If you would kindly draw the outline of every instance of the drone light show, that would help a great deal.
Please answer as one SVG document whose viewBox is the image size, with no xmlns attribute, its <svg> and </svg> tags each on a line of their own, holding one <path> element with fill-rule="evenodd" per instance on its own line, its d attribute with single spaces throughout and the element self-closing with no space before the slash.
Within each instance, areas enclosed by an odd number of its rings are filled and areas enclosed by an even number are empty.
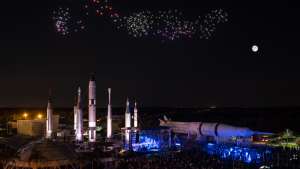
<svg viewBox="0 0 300 169">
<path fill-rule="evenodd" d="M 139 38 L 146 37 L 163 41 L 170 41 L 182 39 L 210 39 L 214 34 L 219 25 L 228 21 L 228 13 L 222 9 L 212 9 L 198 15 L 194 16 L 194 19 L 188 19 L 180 9 L 172 9 L 155 11 L 147 10 L 139 10 L 125 13 L 120 9 L 116 9 L 113 4 L 112 0 L 106 0 L 102 1 L 96 0 L 86 0 L 82 1 L 73 1 L 70 5 L 59 6 L 55 9 L 53 9 L 53 14 L 52 19 L 55 26 L 54 27 L 57 33 L 63 36 L 71 36 L 75 33 L 81 32 L 84 30 L 88 31 L 88 26 L 94 25 L 99 19 L 104 18 L 108 19 L 113 27 L 125 33 L 134 38 Z M 90 21 L 91 17 L 96 17 L 96 20 Z"/>
</svg>

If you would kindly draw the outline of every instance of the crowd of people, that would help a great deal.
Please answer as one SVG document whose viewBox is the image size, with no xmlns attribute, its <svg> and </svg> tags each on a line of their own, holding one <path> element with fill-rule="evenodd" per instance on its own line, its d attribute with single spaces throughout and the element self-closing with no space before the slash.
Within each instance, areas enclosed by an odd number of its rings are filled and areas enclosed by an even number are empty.
<svg viewBox="0 0 300 169">
<path fill-rule="evenodd" d="M 189 150 L 177 152 L 170 152 L 158 154 L 145 155 L 141 155 L 127 156 L 123 158 L 118 159 L 116 163 L 113 168 L 116 169 L 234 169 L 257 169 L 261 168 L 286 169 L 300 169 L 300 160 L 298 159 L 300 154 L 299 150 L 295 153 L 296 150 L 284 150 L 274 150 L 273 159 L 269 161 L 260 164 L 254 163 L 247 163 L 238 160 L 222 159 L 216 156 L 207 154 L 205 152 L 198 150 Z M 288 158 L 287 155 L 291 155 Z"/>
<path fill-rule="evenodd" d="M 176 152 L 161 154 L 146 156 L 147 155 L 139 156 L 141 155 L 128 158 L 123 158 L 118 162 L 117 169 L 230 169 L 234 168 L 239 169 L 248 169 L 257 167 L 253 164 L 246 164 L 242 162 L 238 161 L 222 160 L 216 156 L 212 156 L 204 153 L 200 151 L 184 151 L 180 152 Z"/>
</svg>

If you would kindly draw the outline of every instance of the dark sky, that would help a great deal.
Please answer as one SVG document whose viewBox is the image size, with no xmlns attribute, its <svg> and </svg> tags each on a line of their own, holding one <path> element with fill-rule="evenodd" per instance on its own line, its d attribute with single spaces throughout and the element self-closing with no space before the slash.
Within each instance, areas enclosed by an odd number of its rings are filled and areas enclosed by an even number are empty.
<svg viewBox="0 0 300 169">
<path fill-rule="evenodd" d="M 177 40 L 163 43 L 157 40 L 149 38 L 134 39 L 123 31 L 118 30 L 105 18 L 91 19 L 86 31 L 67 37 L 63 37 L 56 33 L 51 19 L 52 11 L 60 5 L 77 4 L 71 0 L 31 1 L 9 1 L 1 2 L 0 19 L 1 19 L 0 36 L 0 107 L 9 106 L 35 106 L 42 107 L 46 105 L 48 92 L 48 88 L 52 88 L 55 106 L 72 107 L 76 86 L 80 84 L 86 94 L 89 76 L 90 72 L 96 72 L 98 105 L 100 107 L 107 105 L 106 88 L 111 87 L 114 106 L 123 105 L 127 96 L 137 99 L 142 106 L 207 106 L 211 105 L 224 106 L 249 106 L 253 107 L 284 106 L 300 106 L 299 25 L 299 8 L 294 4 L 284 1 L 276 2 L 256 0 L 234 2 L 236 1 L 162 0 L 114 0 L 116 8 L 126 13 L 148 9 L 153 10 L 160 10 L 176 8 L 182 10 L 187 17 L 202 15 L 213 9 L 221 8 L 227 11 L 229 15 L 229 22 L 220 25 L 212 38 L 208 40 L 201 40 L 196 38 L 191 40 Z M 251 53 L 251 47 L 254 43 L 259 46 L 259 53 Z"/>
</svg>

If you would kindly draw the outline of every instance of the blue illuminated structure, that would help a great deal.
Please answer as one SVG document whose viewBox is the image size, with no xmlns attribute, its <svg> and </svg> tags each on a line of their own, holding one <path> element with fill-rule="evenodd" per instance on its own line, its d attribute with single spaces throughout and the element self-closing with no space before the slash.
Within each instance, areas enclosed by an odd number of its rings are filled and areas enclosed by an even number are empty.
<svg viewBox="0 0 300 169">
<path fill-rule="evenodd" d="M 235 145 L 217 144 L 209 143 L 203 146 L 203 150 L 209 154 L 214 155 L 216 155 L 223 159 L 236 160 L 242 161 L 248 163 L 256 163 L 258 164 L 270 159 L 271 157 L 271 150 L 265 147 L 243 147 Z"/>
<path fill-rule="evenodd" d="M 138 130 L 140 131 L 134 130 L 130 133 L 130 139 L 129 144 L 124 144 L 124 149 L 142 153 L 161 152 L 171 150 L 185 149 L 186 147 L 185 138 L 176 135 L 172 136 L 170 130 L 165 128 L 157 128 L 159 129 Z M 208 154 L 217 156 L 221 159 L 226 160 L 233 160 L 242 161 L 246 163 L 257 164 L 263 164 L 268 161 L 272 160 L 272 152 L 271 148 L 263 146 L 251 146 L 247 145 L 227 144 L 223 143 L 221 144 L 211 143 L 207 143 L 202 144 L 202 143 L 197 144 L 197 150 L 200 144 L 201 149 Z"/>
<path fill-rule="evenodd" d="M 151 152 L 155 152 L 168 150 L 171 147 L 172 143 L 171 136 L 171 132 L 169 128 L 163 127 L 158 127 L 160 128 L 155 128 L 143 130 L 131 130 L 130 133 L 130 139 L 129 144 L 124 144 L 124 149 L 129 150 L 131 150 L 135 152 L 146 152 L 144 153 Z M 179 144 L 178 142 L 177 145 Z"/>
<path fill-rule="evenodd" d="M 148 136 L 142 135 L 144 136 L 140 136 L 140 138 L 139 143 L 133 143 L 132 146 L 132 150 L 136 152 L 147 152 L 160 151 L 161 147 L 160 140 L 159 140 L 154 137 Z"/>
</svg>

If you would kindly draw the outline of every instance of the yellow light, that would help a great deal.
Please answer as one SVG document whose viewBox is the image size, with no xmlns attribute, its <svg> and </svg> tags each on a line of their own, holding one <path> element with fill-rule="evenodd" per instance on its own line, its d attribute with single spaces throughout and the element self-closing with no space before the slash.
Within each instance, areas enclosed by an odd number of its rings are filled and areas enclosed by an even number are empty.
<svg viewBox="0 0 300 169">
<path fill-rule="evenodd" d="M 42 117 L 42 114 L 38 114 L 38 117 L 37 115 L 38 119 L 42 119 L 43 115 Z"/>
<path fill-rule="evenodd" d="M 23 116 L 25 119 L 28 117 L 28 114 L 25 112 L 24 111 Z"/>
</svg>

